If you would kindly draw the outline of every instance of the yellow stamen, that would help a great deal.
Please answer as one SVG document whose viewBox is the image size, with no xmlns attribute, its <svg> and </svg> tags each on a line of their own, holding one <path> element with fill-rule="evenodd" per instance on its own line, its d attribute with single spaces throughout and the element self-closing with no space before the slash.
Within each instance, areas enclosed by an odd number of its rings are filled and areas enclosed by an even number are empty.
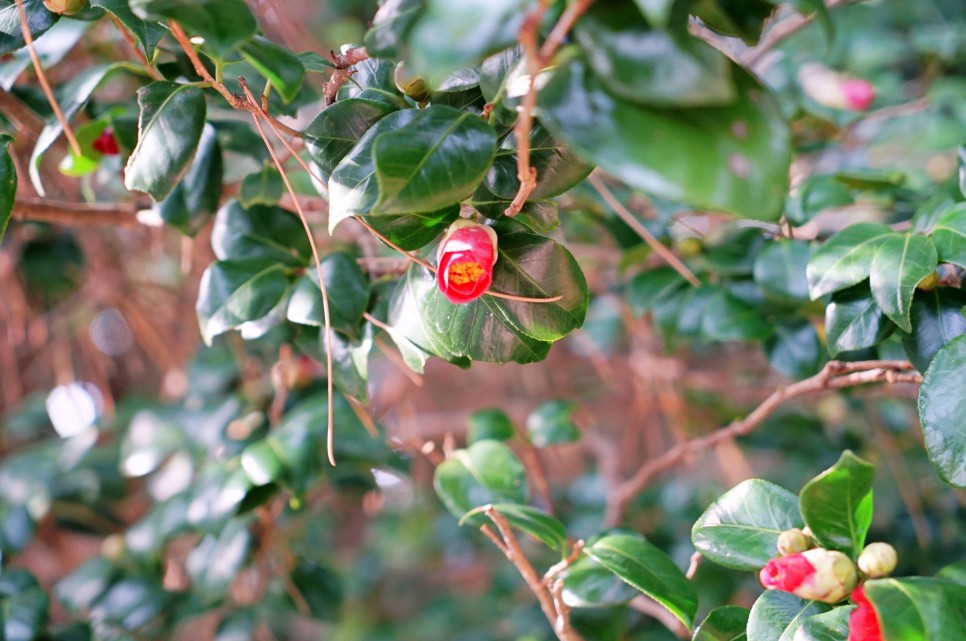
<svg viewBox="0 0 966 641">
<path fill-rule="evenodd" d="M 454 285 L 463 285 L 469 283 L 476 283 L 485 273 L 485 271 L 478 262 L 461 262 L 450 265 L 448 272 L 449 282 Z"/>
</svg>

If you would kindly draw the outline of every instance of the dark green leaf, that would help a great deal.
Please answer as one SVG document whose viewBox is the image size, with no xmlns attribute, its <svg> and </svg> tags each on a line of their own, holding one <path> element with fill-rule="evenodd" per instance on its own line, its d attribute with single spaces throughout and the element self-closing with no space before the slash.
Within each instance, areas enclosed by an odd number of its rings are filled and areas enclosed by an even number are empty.
<svg viewBox="0 0 966 641">
<path fill-rule="evenodd" d="M 573 58 L 557 69 L 548 85 L 540 92 L 539 117 L 552 133 L 579 155 L 632 186 L 663 198 L 758 219 L 775 220 L 780 216 L 785 195 L 790 154 L 788 126 L 773 98 L 748 73 L 735 69 L 738 99 L 730 106 L 668 109 L 647 108 L 610 95 L 581 59 Z"/>
<path fill-rule="evenodd" d="M 708 508 L 696 522 L 692 530 L 692 541 L 699 552 L 710 560 L 724 566 L 741 570 L 755 570 L 764 566 L 769 560 L 777 555 L 777 540 L 780 532 L 803 525 L 798 509 L 798 499 L 793 493 L 769 482 L 758 479 L 752 479 L 743 482 L 724 494 Z"/>
<path fill-rule="evenodd" d="M 807 243 L 790 239 L 782 239 L 770 243 L 758 254 L 754 267 L 754 280 L 764 292 L 783 300 L 804 301 L 809 300 L 809 291 L 806 271 L 810 256 L 810 248 Z"/>
<path fill-rule="evenodd" d="M 223 161 L 220 147 L 214 127 L 206 123 L 199 143 L 197 152 L 191 165 L 184 177 L 167 198 L 158 204 L 157 208 L 162 219 L 186 235 L 193 236 L 198 233 L 212 215 L 217 211 L 222 193 Z"/>
<path fill-rule="evenodd" d="M 768 590 L 757 599 L 750 612 L 747 628 L 747 641 L 792 641 L 802 623 L 810 617 L 830 610 L 829 606 L 815 601 L 804 601 L 790 593 L 777 590 Z"/>
<path fill-rule="evenodd" d="M 413 65 L 413 73 L 425 76 L 429 85 L 434 88 L 451 72 L 461 67 L 479 64 L 485 57 L 514 43 L 526 13 L 533 4 L 532 0 L 464 0 L 458 3 L 453 3 L 446 0 L 427 0 L 427 7 L 411 30 L 408 40 L 410 56 L 407 62 Z"/>
<path fill-rule="evenodd" d="M 711 271 L 724 276 L 732 276 L 753 275 L 755 259 L 766 242 L 761 230 L 756 228 L 738 228 L 727 233 L 720 243 L 709 249 L 703 257 Z"/>
<path fill-rule="evenodd" d="M 296 214 L 280 207 L 256 206 L 245 208 L 237 201 L 229 201 L 217 213 L 212 232 L 212 249 L 219 260 L 260 257 L 269 258 L 290 265 L 308 265 L 311 259 L 311 252 L 305 230 Z"/>
<path fill-rule="evenodd" d="M 763 343 L 766 354 L 773 368 L 792 379 L 802 379 L 816 374 L 826 362 L 825 351 L 813 324 L 805 318 L 785 318 L 774 326 L 774 334 Z"/>
<path fill-rule="evenodd" d="M 368 217 L 367 221 L 369 225 L 400 248 L 407 251 L 421 249 L 431 242 L 453 222 L 459 217 L 460 205 L 453 205 L 434 212 L 417 213 Z"/>
<path fill-rule="evenodd" d="M 563 525 L 557 519 L 543 511 L 529 506 L 513 503 L 498 503 L 491 506 L 493 510 L 505 517 L 510 525 L 529 534 L 546 545 L 554 551 L 563 552 L 567 544 L 567 536 Z M 484 508 L 477 508 L 462 517 L 461 524 L 476 513 L 482 512 Z"/>
<path fill-rule="evenodd" d="M 403 126 L 374 137 L 372 150 L 379 194 L 370 214 L 400 214 L 418 211 L 434 211 L 459 202 L 482 181 L 493 159 L 496 143 L 494 130 L 472 113 L 441 106 L 431 106 L 418 112 L 412 120 Z M 337 205 L 336 172 L 330 185 L 332 208 L 338 209 Z"/>
<path fill-rule="evenodd" d="M 795 633 L 792 641 L 841 641 L 849 637 L 849 617 L 854 609 L 847 607 L 838 607 L 829 612 L 814 615 L 805 619 Z"/>
<path fill-rule="evenodd" d="M 875 252 L 886 239 L 897 235 L 889 227 L 875 223 L 859 223 L 845 228 L 830 238 L 812 254 L 807 269 L 810 296 L 813 300 L 825 295 L 859 283 L 869 277 Z"/>
<path fill-rule="evenodd" d="M 392 105 L 396 108 L 406 109 L 410 107 L 396 85 L 394 79 L 395 63 L 377 58 L 370 58 L 356 64 L 353 68 L 355 73 L 342 86 L 337 95 L 339 101 L 350 98 L 359 98 L 369 100 L 385 102 Z"/>
<path fill-rule="evenodd" d="M 351 255 L 344 252 L 331 252 L 325 256 L 321 263 L 328 296 L 331 327 L 350 336 L 355 336 L 369 301 L 369 280 Z M 324 317 L 321 293 L 318 281 L 317 270 L 311 269 L 297 281 L 288 304 L 287 317 L 290 321 L 305 325 L 324 326 Z"/>
<path fill-rule="evenodd" d="M 531 132 L 530 141 L 531 149 L 530 164 L 537 172 L 537 182 L 534 191 L 530 194 L 529 199 L 536 200 L 551 198 L 564 193 L 582 181 L 592 171 L 592 166 L 583 163 L 579 158 L 563 145 L 556 142 L 545 128 L 536 122 Z M 511 132 L 501 140 L 496 157 L 486 176 L 485 185 L 488 190 L 498 197 L 507 200 L 513 200 L 519 189 L 520 183 L 517 177 L 517 147 L 515 135 Z"/>
<path fill-rule="evenodd" d="M 966 316 L 962 313 L 966 305 L 966 292 L 949 287 L 938 287 L 927 291 L 917 291 L 914 295 L 910 314 L 912 326 L 912 333 L 902 335 L 902 342 L 909 359 L 920 372 L 925 372 L 937 352 L 954 338 L 966 332 Z"/>
<path fill-rule="evenodd" d="M 165 28 L 153 21 L 145 21 L 135 15 L 131 10 L 127 0 L 91 0 L 91 6 L 99 7 L 112 14 L 132 33 L 141 45 L 147 58 L 151 60 L 158 44 L 167 31 Z"/>
<path fill-rule="evenodd" d="M 266 165 L 260 171 L 249 174 L 242 182 L 238 199 L 243 208 L 250 208 L 256 205 L 276 205 L 281 198 L 285 187 L 281 176 L 275 167 Z"/>
<path fill-rule="evenodd" d="M 564 580 L 563 600 L 572 607 L 609 607 L 626 603 L 639 594 L 635 588 L 621 580 L 609 570 L 590 557 L 582 556 L 568 568 Z"/>
<path fill-rule="evenodd" d="M 932 229 L 931 236 L 934 245 L 940 262 L 952 263 L 966 269 L 966 204 L 959 204 L 938 219 Z"/>
<path fill-rule="evenodd" d="M 9 134 L 0 133 L 0 241 L 2 241 L 4 233 L 11 216 L 17 190 L 18 179 L 16 169 L 9 151 L 9 146 L 13 139 Z"/>
<path fill-rule="evenodd" d="M 577 408 L 576 404 L 570 401 L 556 399 L 542 403 L 527 417 L 526 426 L 531 443 L 537 447 L 576 442 L 580 437 L 580 431 L 573 419 L 573 413 Z"/>
<path fill-rule="evenodd" d="M 373 20 L 371 28 L 367 31 L 364 41 L 367 50 L 371 56 L 386 58 L 401 58 L 405 48 L 405 43 L 409 32 L 423 7 L 423 0 L 382 0 Z"/>
<path fill-rule="evenodd" d="M 486 102 L 495 105 L 493 113 L 497 121 L 507 126 L 512 126 L 518 117 L 515 105 L 520 100 L 520 96 L 509 97 L 507 84 L 512 72 L 518 67 L 522 53 L 522 48 L 518 45 L 506 49 L 484 60 L 480 69 L 480 90 Z"/>
<path fill-rule="evenodd" d="M 345 597 L 345 590 L 341 577 L 331 569 L 306 559 L 301 559 L 292 571 L 291 576 L 292 581 L 308 607 L 313 619 L 327 621 L 339 621 L 340 609 Z"/>
<path fill-rule="evenodd" d="M 714 341 L 745 340 L 763 340 L 772 333 L 773 328 L 764 318 L 759 310 L 722 289 L 716 292 L 707 302 L 701 318 L 701 335 L 704 339 Z"/>
<path fill-rule="evenodd" d="M 585 553 L 619 577 L 664 607 L 691 630 L 697 609 L 697 597 L 692 585 L 666 554 L 639 535 L 623 534 L 614 534 L 602 537 L 584 549 Z"/>
<path fill-rule="evenodd" d="M 395 106 L 385 102 L 354 98 L 349 98 L 334 103 L 323 110 L 308 126 L 304 132 L 304 139 L 307 151 L 326 176 L 330 175 L 338 164 L 349 152 L 368 129 L 381 119 L 396 110 Z"/>
<path fill-rule="evenodd" d="M 872 297 L 868 285 L 864 283 L 835 293 L 826 309 L 826 340 L 829 353 L 833 357 L 840 353 L 874 346 L 890 335 L 895 326 L 887 319 Z"/>
<path fill-rule="evenodd" d="M 205 0 L 201 2 L 194 0 L 129 0 L 130 9 L 135 15 L 144 20 L 166 22 L 170 20 L 177 20 L 189 35 L 202 36 L 205 40 L 205 44 L 211 46 L 218 54 L 222 56 L 238 46 L 250 40 L 255 34 L 257 26 L 254 16 L 244 0 Z"/>
<path fill-rule="evenodd" d="M 511 420 L 501 409 L 489 409 L 479 410 L 471 414 L 467 420 L 468 424 L 467 441 L 471 443 L 485 439 L 492 439 L 504 441 L 512 439 L 515 435 L 515 429 Z"/>
<path fill-rule="evenodd" d="M 290 50 L 263 37 L 257 36 L 241 47 L 241 54 L 279 93 L 285 103 L 289 103 L 297 96 L 305 77 L 305 68 L 299 58 Z"/>
<path fill-rule="evenodd" d="M 871 266 L 870 283 L 873 296 L 880 309 L 905 332 L 911 332 L 910 311 L 911 302 L 917 285 L 921 280 L 934 272 L 937 265 L 937 252 L 929 238 L 919 235 L 908 234 L 893 236 L 883 241 L 876 250 Z"/>
<path fill-rule="evenodd" d="M 693 641 L 747 641 L 746 628 L 750 613 L 747 608 L 736 606 L 724 606 L 712 610 L 703 622 L 695 631 Z"/>
<path fill-rule="evenodd" d="M 947 344 L 937 352 L 925 375 L 919 394 L 919 413 L 923 431 L 926 450 L 935 468 L 946 482 L 957 487 L 966 487 L 966 377 L 962 376 L 966 368 L 966 336 L 960 336 Z"/>
<path fill-rule="evenodd" d="M 8 0 L 0 9 L 0 56 L 18 50 L 25 45 L 22 32 L 18 7 L 13 0 Z M 23 5 L 28 17 L 28 24 L 32 37 L 36 39 L 54 25 L 60 16 L 47 10 L 42 0 L 23 0 Z"/>
<path fill-rule="evenodd" d="M 966 638 L 966 590 L 961 586 L 952 582 L 920 577 L 876 579 L 865 583 L 865 594 L 878 614 L 883 641 L 943 641 Z"/>
<path fill-rule="evenodd" d="M 514 218 L 514 221 L 523 225 L 535 232 L 542 234 L 547 234 L 557 228 L 560 223 L 557 202 L 552 200 L 527 200 Z M 485 184 L 481 184 L 476 190 L 467 204 L 481 213 L 484 217 L 495 220 L 503 217 L 506 209 L 510 204 L 512 199 L 500 198 L 493 194 L 486 188 Z"/>
<path fill-rule="evenodd" d="M 732 2 L 728 0 L 707 0 L 693 4 L 691 11 L 711 29 L 727 35 L 739 37 L 748 44 L 756 42 L 761 34 L 765 20 L 773 13 L 774 8 L 772 0 L 742 0 L 738 2 Z"/>
<path fill-rule="evenodd" d="M 436 468 L 434 486 L 439 497 L 454 516 L 461 519 L 471 509 L 494 503 L 525 503 L 527 499 L 527 490 L 524 467 L 508 447 L 501 442 L 487 439 L 475 442 L 465 449 L 456 451 L 454 458 L 445 461 Z M 483 522 L 474 518 L 474 523 Z"/>
<path fill-rule="evenodd" d="M 704 42 L 682 33 L 649 28 L 638 8 L 629 0 L 594 4 L 578 22 L 575 29 L 576 40 L 581 45 L 590 65 L 604 84 L 613 94 L 635 103 L 663 107 L 721 105 L 731 103 L 737 96 L 732 74 L 732 63 L 724 54 Z"/>
<path fill-rule="evenodd" d="M 247 259 L 215 262 L 206 269 L 200 284 L 197 305 L 197 313 L 202 336 L 206 344 L 210 344 L 215 336 L 238 327 L 244 323 L 262 318 L 277 305 L 289 286 L 289 279 L 284 266 L 270 259 L 262 258 Z"/>
<path fill-rule="evenodd" d="M 170 82 L 158 81 L 140 89 L 138 93 L 138 102 L 140 109 L 138 142 L 126 165 L 124 185 L 130 190 L 144 191 L 157 201 L 164 200 L 178 183 L 191 164 L 204 129 L 206 112 L 204 95 L 198 87 Z"/>
<path fill-rule="evenodd" d="M 659 304 L 686 287 L 688 283 L 674 268 L 663 266 L 636 275 L 629 283 L 626 297 L 632 312 L 635 316 L 642 316 Z"/>
<path fill-rule="evenodd" d="M 863 548 L 872 516 L 872 486 L 875 467 L 846 450 L 836 464 L 808 482 L 801 490 L 799 499 L 801 514 L 817 543 L 825 548 L 839 550 L 855 558 Z"/>
</svg>

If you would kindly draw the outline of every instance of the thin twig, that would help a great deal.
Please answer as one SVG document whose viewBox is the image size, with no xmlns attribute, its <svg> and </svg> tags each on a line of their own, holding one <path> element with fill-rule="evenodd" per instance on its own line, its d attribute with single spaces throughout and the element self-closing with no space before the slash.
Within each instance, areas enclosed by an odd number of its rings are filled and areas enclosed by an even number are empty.
<svg viewBox="0 0 966 641">
<path fill-rule="evenodd" d="M 871 383 L 921 383 L 922 376 L 913 370 L 909 361 L 876 361 L 846 363 L 835 361 L 830 362 L 816 375 L 775 391 L 743 419 L 733 421 L 727 425 L 706 435 L 678 444 L 640 467 L 634 475 L 614 488 L 609 498 L 605 518 L 606 525 L 613 526 L 619 523 L 627 503 L 637 494 L 644 489 L 653 478 L 677 466 L 683 459 L 699 451 L 713 448 L 719 444 L 749 433 L 758 427 L 784 403 L 795 398 L 836 389 L 843 389 Z"/>
<path fill-rule="evenodd" d="M 331 52 L 331 56 L 335 64 L 335 68 L 332 73 L 324 88 L 323 101 L 324 106 L 328 106 L 334 103 L 339 89 L 344 82 L 349 79 L 354 72 L 351 67 L 369 58 L 367 50 L 363 47 L 350 48 L 345 54 Z"/>
<path fill-rule="evenodd" d="M 677 256 L 655 238 L 630 212 L 613 194 L 596 174 L 592 173 L 587 180 L 620 218 L 640 236 L 652 249 L 693 286 L 698 287 L 701 283 L 697 278 Z"/>
<path fill-rule="evenodd" d="M 35 48 L 33 38 L 30 30 L 28 17 L 22 0 L 15 0 L 17 6 L 22 34 L 41 87 L 57 119 L 60 123 L 73 153 L 77 156 L 83 156 L 81 148 L 51 88 Z"/>
<path fill-rule="evenodd" d="M 549 568 L 545 573 L 543 578 L 544 582 L 548 585 L 557 578 L 557 576 L 577 560 L 583 550 L 585 543 L 583 540 L 578 540 L 573 545 L 570 553 L 566 558 Z"/>
<path fill-rule="evenodd" d="M 697 572 L 703 557 L 701 553 L 696 551 L 692 555 L 690 559 L 689 566 L 686 572 L 686 578 L 689 580 L 693 580 Z"/>
</svg>

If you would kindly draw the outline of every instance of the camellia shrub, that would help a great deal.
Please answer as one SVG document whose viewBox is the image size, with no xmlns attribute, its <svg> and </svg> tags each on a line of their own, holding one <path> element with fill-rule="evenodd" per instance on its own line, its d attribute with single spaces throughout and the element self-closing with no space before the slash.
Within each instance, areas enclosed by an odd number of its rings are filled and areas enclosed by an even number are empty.
<svg viewBox="0 0 966 641">
<path fill-rule="evenodd" d="M 966 182 L 966 7 L 958 0 L 747 0 L 386 0 L 379 4 L 198 0 L 0 0 L 0 408 L 0 639 L 62 641 L 168 639 L 419 639 L 607 641 L 948 641 L 966 638 Z M 412 408 L 414 397 L 450 407 L 441 430 Z M 350 44 L 307 37 L 318 17 Z"/>
</svg>

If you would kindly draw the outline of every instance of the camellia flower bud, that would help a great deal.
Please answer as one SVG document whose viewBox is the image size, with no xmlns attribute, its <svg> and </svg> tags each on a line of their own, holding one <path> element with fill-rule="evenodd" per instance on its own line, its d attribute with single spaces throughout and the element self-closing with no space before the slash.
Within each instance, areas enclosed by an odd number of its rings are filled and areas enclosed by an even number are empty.
<svg viewBox="0 0 966 641">
<path fill-rule="evenodd" d="M 856 609 L 851 613 L 849 621 L 849 634 L 848 641 L 883 641 L 879 622 L 876 612 L 864 594 L 864 588 L 858 587 L 851 593 L 851 598 L 857 605 Z"/>
<path fill-rule="evenodd" d="M 430 93 L 428 86 L 422 76 L 410 74 L 403 62 L 399 62 L 395 68 L 394 73 L 394 81 L 400 92 L 416 101 L 417 103 L 421 103 L 429 99 Z"/>
<path fill-rule="evenodd" d="M 794 554 L 773 559 L 761 570 L 759 577 L 762 585 L 768 589 L 775 589 L 790 592 L 801 598 L 829 603 L 836 603 L 842 600 L 855 588 L 858 579 L 855 567 L 850 558 L 843 553 L 819 548 L 814 548 L 799 554 Z"/>
<path fill-rule="evenodd" d="M 888 576 L 895 569 L 897 562 L 897 554 L 895 549 L 891 545 L 881 542 L 869 544 L 864 548 L 859 557 L 857 563 L 858 567 L 864 574 L 870 578 L 878 578 Z"/>
<path fill-rule="evenodd" d="M 43 0 L 45 7 L 53 13 L 64 15 L 73 15 L 84 9 L 87 4 L 87 0 Z"/>
<path fill-rule="evenodd" d="M 792 528 L 781 533 L 778 538 L 777 543 L 777 548 L 780 555 L 785 556 L 800 553 L 808 550 L 811 546 L 811 540 L 800 528 Z"/>
<path fill-rule="evenodd" d="M 120 153 L 120 149 L 112 129 L 106 128 L 92 143 L 92 148 L 100 153 L 104 155 L 116 155 Z"/>
<path fill-rule="evenodd" d="M 468 219 L 459 219 L 450 226 L 439 246 L 437 254 L 437 286 L 451 303 L 458 304 L 470 302 L 484 294 L 492 283 L 492 271 L 497 258 L 497 236 L 495 231 L 489 227 Z"/>
<path fill-rule="evenodd" d="M 817 103 L 830 108 L 857 111 L 866 111 L 875 100 L 875 88 L 868 80 L 857 78 L 852 78 L 836 72 L 820 64 L 810 63 L 802 66 L 799 71 L 798 79 L 804 93 Z"/>
</svg>

